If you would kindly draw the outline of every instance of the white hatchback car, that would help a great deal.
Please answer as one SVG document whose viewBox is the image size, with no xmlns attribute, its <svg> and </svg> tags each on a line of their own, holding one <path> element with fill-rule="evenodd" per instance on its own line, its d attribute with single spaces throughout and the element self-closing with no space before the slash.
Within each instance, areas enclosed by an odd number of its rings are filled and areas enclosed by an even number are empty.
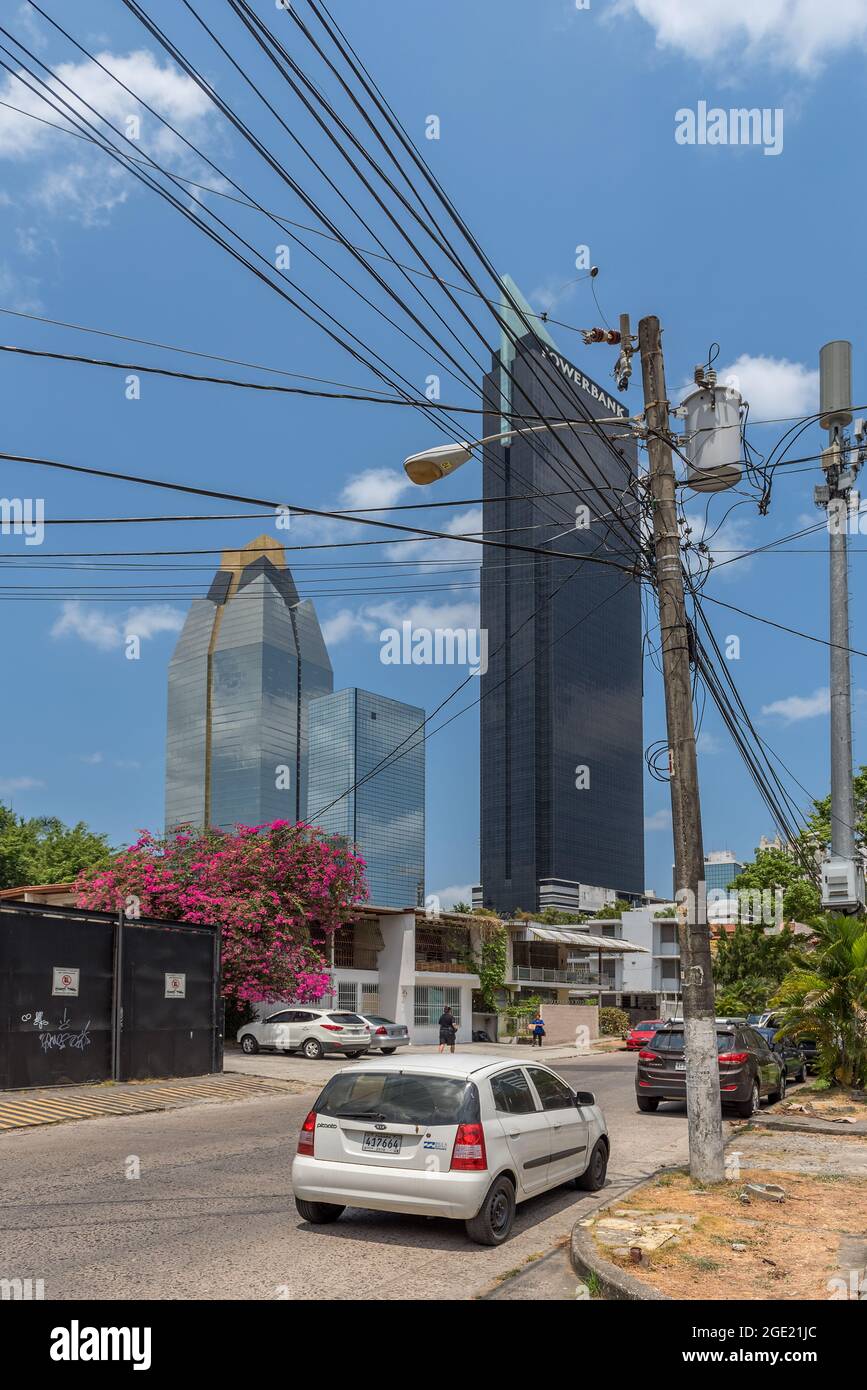
<svg viewBox="0 0 867 1390">
<path fill-rule="evenodd" d="M 310 1060 L 320 1059 L 327 1052 L 337 1052 L 354 1059 L 368 1050 L 370 1043 L 370 1028 L 359 1015 L 345 1011 L 300 1007 L 296 1008 L 281 1008 L 267 1015 L 264 1019 L 245 1024 L 238 1032 L 237 1039 L 244 1054 L 254 1054 L 265 1048 L 286 1052 L 299 1051 Z"/>
<path fill-rule="evenodd" d="M 376 1060 L 345 1068 L 328 1082 L 303 1124 L 292 1168 L 293 1189 L 299 1215 L 311 1224 L 335 1221 L 347 1206 L 464 1220 L 469 1237 L 481 1244 L 499 1245 L 509 1237 L 517 1203 L 568 1181 L 593 1192 L 605 1184 L 609 1150 L 606 1122 L 591 1092 L 575 1092 L 548 1066 L 487 1055 L 443 1054 Z"/>
</svg>

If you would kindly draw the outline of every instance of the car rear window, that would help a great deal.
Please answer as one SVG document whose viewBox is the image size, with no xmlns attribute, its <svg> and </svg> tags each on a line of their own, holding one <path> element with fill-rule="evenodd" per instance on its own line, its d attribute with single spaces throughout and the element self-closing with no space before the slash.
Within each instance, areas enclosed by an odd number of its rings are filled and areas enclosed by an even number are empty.
<svg viewBox="0 0 867 1390">
<path fill-rule="evenodd" d="M 361 1024 L 365 1021 L 359 1015 L 352 1013 L 331 1013 L 326 1016 L 332 1021 L 341 1024 Z"/>
<path fill-rule="evenodd" d="M 674 1030 L 658 1029 L 648 1047 L 653 1050 L 674 1053 L 684 1053 L 684 1030 Z M 734 1031 L 717 1030 L 717 1052 L 729 1051 L 734 1046 Z"/>
<path fill-rule="evenodd" d="M 480 1117 L 478 1093 L 474 1084 L 463 1079 L 412 1073 L 376 1072 L 339 1073 L 326 1085 L 314 1107 L 317 1113 L 338 1118 L 362 1118 L 368 1115 L 384 1122 L 415 1124 L 421 1126 L 440 1126 L 479 1122 Z"/>
<path fill-rule="evenodd" d="M 394 1021 L 380 1016 L 372 1015 L 367 1015 L 366 1018 L 368 1022 L 378 1025 L 390 1025 Z"/>
<path fill-rule="evenodd" d="M 656 1031 L 660 1026 L 656 1021 L 645 1021 L 634 1024 L 634 1029 L 637 1031 Z"/>
</svg>

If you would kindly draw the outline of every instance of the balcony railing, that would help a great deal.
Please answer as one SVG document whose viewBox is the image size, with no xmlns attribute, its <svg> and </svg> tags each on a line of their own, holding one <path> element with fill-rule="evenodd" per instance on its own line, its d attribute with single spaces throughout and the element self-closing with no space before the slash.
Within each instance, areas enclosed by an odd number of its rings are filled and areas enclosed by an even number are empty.
<svg viewBox="0 0 867 1390">
<path fill-rule="evenodd" d="M 678 941 L 661 941 L 653 954 L 657 956 L 676 956 L 680 954 L 680 946 Z"/>
<path fill-rule="evenodd" d="M 571 985 L 610 989 L 615 988 L 615 978 L 606 974 L 600 975 L 596 972 L 589 972 L 520 965 L 513 965 L 512 979 L 518 982 Z"/>
<path fill-rule="evenodd" d="M 474 973 L 469 965 L 463 962 L 438 960 L 427 960 L 417 959 L 415 964 L 417 972 L 429 972 L 455 974 L 470 974 Z"/>
<path fill-rule="evenodd" d="M 345 945 L 335 942 L 334 959 L 334 967 L 342 969 L 378 970 L 378 952 L 377 948 L 349 945 Z"/>
</svg>

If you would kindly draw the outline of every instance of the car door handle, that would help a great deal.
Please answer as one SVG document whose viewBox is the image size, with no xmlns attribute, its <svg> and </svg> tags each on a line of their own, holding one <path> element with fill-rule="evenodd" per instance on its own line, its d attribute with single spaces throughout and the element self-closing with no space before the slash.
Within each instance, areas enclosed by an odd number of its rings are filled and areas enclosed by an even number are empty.
<svg viewBox="0 0 867 1390">
<path fill-rule="evenodd" d="M 521 1136 L 519 1130 L 514 1132 L 508 1132 L 508 1138 L 517 1138 Z"/>
</svg>

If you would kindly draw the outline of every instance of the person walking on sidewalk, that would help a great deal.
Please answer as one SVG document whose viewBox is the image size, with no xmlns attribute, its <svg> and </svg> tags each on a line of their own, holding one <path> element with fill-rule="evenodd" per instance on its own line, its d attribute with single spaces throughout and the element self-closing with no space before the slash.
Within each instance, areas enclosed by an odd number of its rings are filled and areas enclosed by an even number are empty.
<svg viewBox="0 0 867 1390">
<path fill-rule="evenodd" d="M 439 1053 L 443 1052 L 447 1045 L 451 1053 L 455 1052 L 456 1029 L 454 1017 L 450 1006 L 446 1005 L 439 1019 Z"/>
<path fill-rule="evenodd" d="M 542 1047 L 546 1029 L 540 1011 L 537 1010 L 536 1014 L 531 1024 L 532 1036 L 532 1046 L 537 1046 Z"/>
</svg>

